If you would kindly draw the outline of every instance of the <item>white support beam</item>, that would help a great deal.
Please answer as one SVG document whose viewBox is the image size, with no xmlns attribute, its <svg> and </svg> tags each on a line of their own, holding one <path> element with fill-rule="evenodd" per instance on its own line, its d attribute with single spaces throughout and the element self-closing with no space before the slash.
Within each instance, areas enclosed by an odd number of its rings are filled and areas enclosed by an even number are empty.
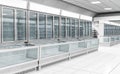
<svg viewBox="0 0 120 74">
<path fill-rule="evenodd" d="M 120 20 L 120 15 L 116 16 L 108 16 L 98 17 L 94 17 L 94 21 L 105 20 L 103 21 L 115 20 Z"/>
<path fill-rule="evenodd" d="M 99 20 L 103 21 L 116 20 L 120 20 L 120 13 L 107 13 L 103 14 L 99 14 L 94 17 L 94 21 L 99 21 Z"/>
</svg>

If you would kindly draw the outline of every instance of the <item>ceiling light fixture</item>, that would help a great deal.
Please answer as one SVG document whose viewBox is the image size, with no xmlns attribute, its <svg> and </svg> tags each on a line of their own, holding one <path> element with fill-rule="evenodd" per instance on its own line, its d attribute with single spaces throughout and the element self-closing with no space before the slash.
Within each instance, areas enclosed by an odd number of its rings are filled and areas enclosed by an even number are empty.
<svg viewBox="0 0 120 74">
<path fill-rule="evenodd" d="M 100 4 L 102 2 L 98 1 L 92 1 L 91 4 Z"/>
<path fill-rule="evenodd" d="M 104 8 L 104 10 L 112 10 L 112 8 Z"/>
</svg>

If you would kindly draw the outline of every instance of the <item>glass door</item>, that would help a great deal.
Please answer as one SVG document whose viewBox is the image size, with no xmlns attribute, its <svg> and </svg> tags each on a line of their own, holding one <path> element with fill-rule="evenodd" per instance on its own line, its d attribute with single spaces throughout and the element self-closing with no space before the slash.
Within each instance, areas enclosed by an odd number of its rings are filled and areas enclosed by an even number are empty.
<svg viewBox="0 0 120 74">
<path fill-rule="evenodd" d="M 58 38 L 59 32 L 59 17 L 58 16 L 54 16 L 54 34 L 55 38 Z"/>
<path fill-rule="evenodd" d="M 80 37 L 83 37 L 83 31 L 84 33 L 83 28 L 84 22 L 81 20 L 80 23 Z"/>
<path fill-rule="evenodd" d="M 17 13 L 16 17 L 17 27 L 17 40 L 25 40 L 26 38 L 26 11 L 22 10 L 18 10 L 16 11 Z"/>
<path fill-rule="evenodd" d="M 75 28 L 76 32 L 75 30 L 76 34 L 75 32 L 76 37 L 79 37 L 79 19 L 76 19 L 75 22 Z"/>
<path fill-rule="evenodd" d="M 46 39 L 46 15 L 42 14 L 39 14 L 39 35 L 40 39 Z"/>
<path fill-rule="evenodd" d="M 47 32 L 47 38 L 53 38 L 53 16 L 49 15 L 47 15 L 47 24 L 46 28 Z"/>
<path fill-rule="evenodd" d="M 72 32 L 72 38 L 75 38 L 75 19 L 72 19 L 71 32 L 72 30 L 71 34 Z"/>
<path fill-rule="evenodd" d="M 69 18 L 67 18 L 67 24 L 66 22 L 67 30 L 67 37 L 71 37 L 71 19 Z"/>
<path fill-rule="evenodd" d="M 61 37 L 64 38 L 66 37 L 66 19 L 67 18 L 63 17 L 61 19 Z"/>
<path fill-rule="evenodd" d="M 37 39 L 37 31 L 38 33 L 37 28 L 37 13 L 33 12 L 30 12 L 30 20 L 29 18 L 30 26 L 30 39 L 32 40 L 33 39 Z"/>
<path fill-rule="evenodd" d="M 2 20 L 3 24 L 3 41 L 14 41 L 15 39 L 15 34 L 14 30 L 15 32 L 14 25 L 14 10 L 12 9 L 7 8 L 3 8 L 3 16 L 2 14 L 3 18 L 3 22 Z"/>
</svg>

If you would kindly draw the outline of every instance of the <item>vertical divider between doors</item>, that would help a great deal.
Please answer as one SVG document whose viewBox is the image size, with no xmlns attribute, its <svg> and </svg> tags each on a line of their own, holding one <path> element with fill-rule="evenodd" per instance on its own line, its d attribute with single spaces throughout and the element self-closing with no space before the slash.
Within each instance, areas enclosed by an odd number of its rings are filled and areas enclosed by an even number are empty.
<svg viewBox="0 0 120 74">
<path fill-rule="evenodd" d="M 40 34 L 39 27 L 39 13 L 37 11 L 37 39 L 40 39 L 40 35 L 39 37 Z"/>
<path fill-rule="evenodd" d="M 55 35 L 54 24 L 54 17 L 53 15 L 53 19 L 52 23 L 53 21 L 52 26 L 52 39 L 55 39 Z"/>
<path fill-rule="evenodd" d="M 15 34 L 15 41 L 17 41 L 17 11 L 18 10 L 14 9 L 14 28 L 15 32 L 14 30 Z"/>
<path fill-rule="evenodd" d="M 45 16 L 45 34 L 47 40 L 47 13 Z"/>
<path fill-rule="evenodd" d="M 0 6 L 0 43 L 2 43 L 2 6 Z"/>
</svg>

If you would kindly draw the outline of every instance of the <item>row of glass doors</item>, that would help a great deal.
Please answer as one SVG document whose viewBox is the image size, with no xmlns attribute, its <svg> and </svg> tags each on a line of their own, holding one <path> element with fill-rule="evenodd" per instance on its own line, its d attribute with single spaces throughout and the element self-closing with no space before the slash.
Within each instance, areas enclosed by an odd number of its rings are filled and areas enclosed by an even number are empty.
<svg viewBox="0 0 120 74">
<path fill-rule="evenodd" d="M 86 37 L 92 36 L 92 21 L 82 20 L 81 20 L 77 18 L 68 17 L 57 15 L 50 14 L 44 13 L 33 11 L 29 11 L 29 18 L 28 22 L 29 22 L 27 26 L 27 14 L 26 10 L 22 9 L 13 8 L 7 7 L 2 7 L 2 13 L 1 11 L 2 16 L 2 20 L 1 27 L 2 25 L 1 31 L 2 41 L 11 41 L 22 40 L 26 40 L 27 38 L 26 34 L 27 35 L 29 35 L 29 39 L 31 40 L 38 39 L 43 39 L 60 38 L 75 38 L 87 36 Z"/>
<path fill-rule="evenodd" d="M 104 24 L 104 36 L 109 36 L 120 35 L 120 26 L 108 24 Z"/>
</svg>

